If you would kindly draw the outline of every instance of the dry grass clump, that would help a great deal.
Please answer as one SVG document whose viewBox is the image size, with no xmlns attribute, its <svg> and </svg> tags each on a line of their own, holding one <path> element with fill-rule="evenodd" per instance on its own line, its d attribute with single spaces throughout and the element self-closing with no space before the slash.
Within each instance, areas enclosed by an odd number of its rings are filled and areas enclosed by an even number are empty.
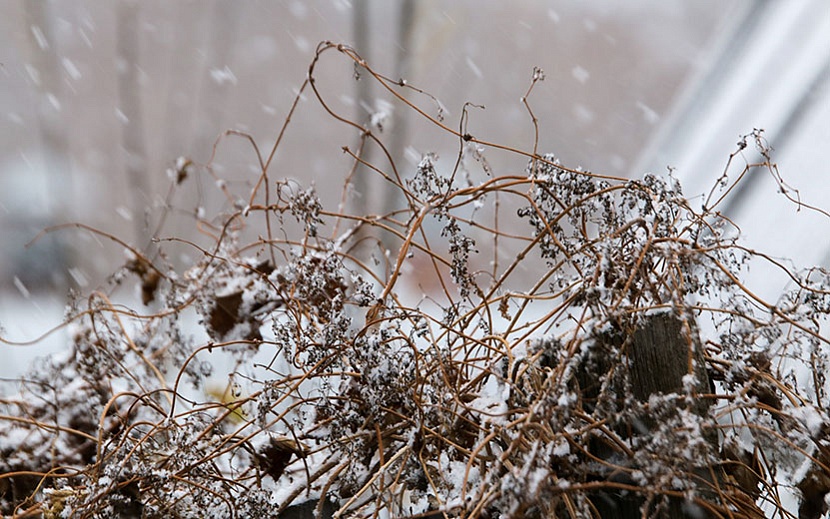
<svg viewBox="0 0 830 519">
<path fill-rule="evenodd" d="M 160 239 L 153 257 L 111 237 L 132 255 L 111 283 L 139 285 L 146 311 L 115 304 L 103 289 L 73 303 L 65 322 L 73 343 L 67 355 L 41 360 L 20 382 L 19 393 L 0 402 L 0 512 L 17 517 L 309 517 L 315 507 L 323 516 L 362 517 L 788 517 L 778 493 L 795 484 L 803 491 L 805 516 L 820 510 L 829 485 L 826 396 L 828 274 L 819 269 L 790 273 L 794 289 L 772 304 L 758 298 L 740 282 L 748 262 L 773 260 L 740 245 L 738 230 L 717 209 L 746 171 L 757 168 L 777 174 L 760 131 L 744 137 L 766 157 L 762 164 L 747 164 L 733 180 L 732 162 L 701 208 L 685 199 L 672 176 L 627 180 L 566 168 L 552 156 L 500 146 L 451 129 L 402 93 L 429 94 L 378 74 L 346 46 L 320 45 L 300 95 L 313 94 L 335 119 L 360 130 L 361 146 L 380 148 L 385 159 L 366 164 L 358 151 L 344 150 L 401 198 L 401 209 L 386 215 L 364 215 L 323 208 L 313 188 L 274 178 L 268 167 L 294 112 L 293 108 L 269 157 L 262 157 L 250 137 L 262 174 L 248 193 L 228 195 L 238 203 L 218 220 L 197 222 L 214 240 L 210 249 L 182 240 Z M 427 153 L 413 172 L 393 163 L 380 135 L 330 110 L 314 80 L 319 56 L 331 51 L 353 61 L 363 80 L 376 81 L 459 146 L 454 168 Z M 166 263 L 165 247 L 184 244 L 198 252 L 198 261 L 182 270 Z M 488 167 L 485 154 L 514 156 L 523 172 L 502 175 Z M 174 175 L 175 186 L 210 169 L 183 162 L 189 173 Z M 226 387 L 206 386 L 207 377 L 231 373 Z M 422 296 L 417 285 L 437 287 Z"/>
</svg>

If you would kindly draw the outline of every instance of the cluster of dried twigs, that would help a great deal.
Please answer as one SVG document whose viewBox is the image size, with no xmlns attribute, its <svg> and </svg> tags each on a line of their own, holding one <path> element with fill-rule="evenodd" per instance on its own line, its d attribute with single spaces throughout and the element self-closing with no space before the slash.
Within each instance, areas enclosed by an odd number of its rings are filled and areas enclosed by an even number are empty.
<svg viewBox="0 0 830 519">
<path fill-rule="evenodd" d="M 779 493 L 796 484 L 803 494 L 802 514 L 817 518 L 830 485 L 825 399 L 828 342 L 822 326 L 830 306 L 828 278 L 824 271 L 790 272 L 795 289 L 774 303 L 762 301 L 740 282 L 747 262 L 771 259 L 741 246 L 737 230 L 717 209 L 745 172 L 758 167 L 778 176 L 760 132 L 750 133 L 746 138 L 763 153 L 764 163 L 746 165 L 733 180 L 732 162 L 700 210 L 684 198 L 672 176 L 627 180 L 566 168 L 550 156 L 480 141 L 463 128 L 457 132 L 406 95 L 429 95 L 403 81 L 381 76 L 346 45 L 320 45 L 297 99 L 311 92 L 333 118 L 358 130 L 361 144 L 382 150 L 384 159 L 371 164 L 347 146 L 351 158 L 400 197 L 401 209 L 386 215 L 365 215 L 324 209 L 313 189 L 273 178 L 268 168 L 297 107 L 296 101 L 269 155 L 263 158 L 251 137 L 228 131 L 252 143 L 262 174 L 241 204 L 217 221 L 198 222 L 215 240 L 211 249 L 199 248 L 200 260 L 183 272 L 103 232 L 130 252 L 132 259 L 113 279 L 114 285 L 137 276 L 149 314 L 113 303 L 103 290 L 72 306 L 65 324 L 73 341 L 69 354 L 41 361 L 20 382 L 18 395 L 0 401 L 0 511 L 16 517 L 311 517 L 312 509 L 326 517 L 788 517 Z M 332 111 L 315 82 L 315 66 L 327 51 L 352 60 L 363 80 L 372 80 L 459 145 L 454 167 L 427 153 L 413 172 L 393 162 L 380 134 Z M 505 153 L 521 162 L 519 174 L 495 175 L 484 154 Z M 173 185 L 211 168 L 182 160 Z M 231 374 L 227 388 L 206 388 L 205 379 L 225 366 Z M 527 97 L 544 75 L 536 69 L 524 103 L 539 134 Z M 243 238 L 250 229 L 265 233 L 252 241 Z M 482 179 L 468 173 L 477 163 Z"/>
</svg>

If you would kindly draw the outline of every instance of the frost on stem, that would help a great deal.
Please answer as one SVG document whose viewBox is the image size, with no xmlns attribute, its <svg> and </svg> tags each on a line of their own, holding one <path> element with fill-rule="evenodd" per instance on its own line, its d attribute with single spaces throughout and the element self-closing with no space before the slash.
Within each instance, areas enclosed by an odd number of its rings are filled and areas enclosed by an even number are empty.
<svg viewBox="0 0 830 519">
<path fill-rule="evenodd" d="M 406 181 L 409 188 L 414 193 L 423 196 L 425 200 L 430 200 L 446 194 L 450 188 L 450 178 L 439 174 L 436 169 L 436 165 L 438 158 L 436 154 L 432 153 L 427 153 L 422 158 L 417 168 L 414 176 Z"/>
<path fill-rule="evenodd" d="M 293 190 L 297 188 L 286 181 L 278 184 L 280 188 L 280 197 L 286 204 L 289 211 L 299 223 L 303 224 L 309 237 L 316 237 L 318 228 L 323 222 L 320 216 L 322 206 L 314 188 L 312 187 L 295 191 Z"/>
<path fill-rule="evenodd" d="M 441 236 L 448 238 L 449 246 L 449 253 L 452 257 L 451 274 L 453 280 L 458 287 L 461 298 L 466 299 L 470 296 L 470 291 L 475 285 L 475 280 L 473 275 L 469 271 L 469 256 L 471 252 L 475 253 L 475 240 L 464 234 L 457 220 L 453 218 L 449 218 L 447 223 L 441 232 Z"/>
</svg>

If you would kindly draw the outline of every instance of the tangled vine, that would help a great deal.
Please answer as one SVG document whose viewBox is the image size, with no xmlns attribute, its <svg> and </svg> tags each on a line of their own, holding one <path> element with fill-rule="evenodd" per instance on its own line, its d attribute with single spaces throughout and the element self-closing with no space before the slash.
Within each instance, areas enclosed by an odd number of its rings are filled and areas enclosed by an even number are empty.
<svg viewBox="0 0 830 519">
<path fill-rule="evenodd" d="M 200 221 L 216 238 L 211 249 L 197 248 L 199 260 L 181 270 L 109 236 L 132 255 L 111 285 L 137 282 L 146 312 L 112 302 L 109 289 L 73 301 L 64 324 L 72 343 L 66 354 L 40 360 L 17 384 L 15 395 L 0 400 L 0 512 L 16 517 L 311 517 L 315 510 L 324 517 L 611 517 L 623 510 L 635 517 L 790 517 L 780 493 L 798 487 L 803 517 L 819 517 L 830 485 L 829 418 L 825 408 L 830 350 L 825 326 L 830 306 L 830 276 L 820 268 L 796 272 L 741 244 L 740 231 L 717 210 L 746 172 L 756 168 L 780 178 L 759 130 L 745 136 L 703 205 L 687 200 L 672 175 L 622 179 L 565 167 L 553 156 L 485 142 L 451 127 L 403 94 L 432 97 L 405 82 L 380 75 L 347 46 L 321 43 L 298 96 L 312 94 L 335 120 L 355 128 L 364 146 L 380 148 L 384 160 L 369 164 L 347 146 L 344 151 L 400 197 L 402 208 L 388 215 L 366 215 L 325 209 L 313 188 L 273 177 L 268 168 L 297 105 L 296 101 L 269 156 L 259 156 L 260 178 L 218 225 Z M 412 171 L 393 162 L 380 134 L 332 110 L 314 79 L 320 56 L 331 51 L 352 62 L 363 80 L 373 81 L 459 146 L 454 168 L 427 153 Z M 789 274 L 792 288 L 772 303 L 759 298 L 740 281 L 751 261 L 769 261 Z M 672 349 L 673 386 L 653 387 L 653 345 Z M 498 152 L 516 160 L 518 173 L 497 174 L 485 158 Z M 210 167 L 180 160 L 189 173 L 170 176 L 177 186 Z M 761 151 L 762 163 L 735 166 L 748 146 Z M 482 167 L 482 179 L 460 173 L 470 159 Z M 205 382 L 216 375 L 231 375 L 219 390 Z M 425 279 L 433 279 L 431 293 L 419 294 Z M 534 69 L 531 88 L 544 74 Z"/>
</svg>

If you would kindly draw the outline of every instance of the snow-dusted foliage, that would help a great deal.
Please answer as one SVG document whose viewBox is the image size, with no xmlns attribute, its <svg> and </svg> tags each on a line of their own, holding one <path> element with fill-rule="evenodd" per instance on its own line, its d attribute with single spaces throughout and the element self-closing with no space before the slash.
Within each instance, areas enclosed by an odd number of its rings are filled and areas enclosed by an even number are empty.
<svg viewBox="0 0 830 519">
<path fill-rule="evenodd" d="M 828 486 L 827 339 L 830 281 L 825 271 L 790 272 L 794 289 L 768 304 L 740 283 L 748 264 L 771 259 L 740 246 L 740 233 L 717 209 L 735 185 L 726 175 L 701 208 L 686 199 L 672 176 L 647 175 L 635 180 L 606 177 L 560 165 L 555 157 L 498 147 L 440 127 L 461 144 L 454 168 L 430 153 L 411 172 L 390 164 L 374 164 L 383 181 L 400 195 L 402 208 L 390 215 L 350 214 L 324 207 L 313 188 L 271 178 L 267 170 L 214 229 L 215 242 L 183 269 L 134 251 L 113 284 L 137 279 L 145 310 L 113 304 L 106 289 L 76 300 L 66 316 L 73 343 L 65 357 L 41 360 L 22 380 L 17 395 L 0 402 L 0 512 L 62 517 L 311 517 L 314 507 L 325 517 L 754 517 L 784 512 L 779 494 L 788 484 L 802 490 L 804 516 L 821 512 Z M 346 47 L 322 45 L 317 53 L 337 49 L 389 90 L 413 87 L 383 79 Z M 483 157 L 498 148 L 525 173 L 500 175 Z M 481 176 L 464 162 L 472 143 Z M 361 138 L 385 150 L 367 125 Z M 310 79 L 299 93 L 310 88 L 325 107 L 325 99 Z M 762 135 L 751 134 L 764 154 Z M 217 389 L 214 377 L 229 379 Z"/>
</svg>

